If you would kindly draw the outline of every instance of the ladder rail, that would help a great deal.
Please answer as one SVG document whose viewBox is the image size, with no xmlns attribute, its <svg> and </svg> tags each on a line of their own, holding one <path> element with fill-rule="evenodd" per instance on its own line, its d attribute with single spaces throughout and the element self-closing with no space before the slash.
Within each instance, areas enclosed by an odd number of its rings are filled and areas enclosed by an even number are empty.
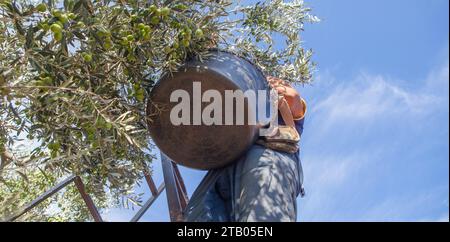
<svg viewBox="0 0 450 242">
<path fill-rule="evenodd" d="M 164 190 L 166 190 L 167 199 L 169 207 L 169 213 L 171 221 L 183 221 L 183 213 L 189 201 L 185 185 L 177 165 L 165 155 L 161 152 L 161 158 L 164 180 L 157 189 L 154 181 L 147 168 L 144 171 L 144 177 L 151 192 L 151 196 L 143 205 L 139 210 L 132 218 L 130 222 L 138 222 L 157 199 Z M 81 196 L 91 215 L 95 222 L 103 222 L 101 215 L 91 197 L 87 192 L 84 184 L 80 176 L 72 174 L 48 190 L 43 193 L 35 199 L 25 205 L 17 212 L 4 220 L 10 222 L 14 221 L 53 195 L 73 182 Z"/>
</svg>

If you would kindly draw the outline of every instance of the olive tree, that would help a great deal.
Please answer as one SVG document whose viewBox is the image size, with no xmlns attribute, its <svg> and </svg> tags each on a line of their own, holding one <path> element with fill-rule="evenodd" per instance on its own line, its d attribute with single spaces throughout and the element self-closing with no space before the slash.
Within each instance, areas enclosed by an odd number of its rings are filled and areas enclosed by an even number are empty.
<svg viewBox="0 0 450 242">
<path fill-rule="evenodd" d="M 225 0 L 50 0 L 43 1 L 18 0 L 0 0 L 0 216 L 5 216 L 38 193 L 43 191 L 60 179 L 69 174 L 82 175 L 89 191 L 101 208 L 119 205 L 119 201 L 124 198 L 138 203 L 140 195 L 133 193 L 133 185 L 141 179 L 145 167 L 150 167 L 155 149 L 146 130 L 147 119 L 152 116 L 145 113 L 146 97 L 159 77 L 166 72 L 174 72 L 188 58 L 208 59 L 208 49 L 215 47 L 244 56 L 257 65 L 268 75 L 278 76 L 293 83 L 311 83 L 313 64 L 311 60 L 312 51 L 303 48 L 300 36 L 305 23 L 318 21 L 302 0 L 284 1 L 276 0 L 254 3 L 236 2 Z M 65 219 L 78 220 L 88 219 L 87 213 L 69 212 Z M 76 192 L 69 189 L 60 196 L 80 204 L 80 199 L 76 199 Z M 42 185 L 28 193 L 33 181 Z"/>
</svg>

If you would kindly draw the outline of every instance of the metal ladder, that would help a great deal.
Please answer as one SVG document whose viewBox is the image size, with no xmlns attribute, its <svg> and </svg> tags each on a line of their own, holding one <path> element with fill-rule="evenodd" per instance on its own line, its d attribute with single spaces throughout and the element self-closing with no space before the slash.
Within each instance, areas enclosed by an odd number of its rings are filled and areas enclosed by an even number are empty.
<svg viewBox="0 0 450 242">
<path fill-rule="evenodd" d="M 170 220 L 173 222 L 183 221 L 183 212 L 187 205 L 188 201 L 188 197 L 185 185 L 177 165 L 161 152 L 161 158 L 164 181 L 157 187 L 156 186 L 153 179 L 149 173 L 148 169 L 144 170 L 144 177 L 152 195 L 142 206 L 132 218 L 129 222 L 136 222 L 140 219 L 156 200 L 165 189 L 168 204 Z M 73 182 L 85 203 L 94 221 L 99 222 L 103 222 L 103 220 L 91 197 L 87 193 L 81 177 L 75 175 L 71 175 L 57 184 L 23 207 L 12 216 L 6 219 L 6 221 L 13 221 L 29 211 L 54 194 Z"/>
</svg>

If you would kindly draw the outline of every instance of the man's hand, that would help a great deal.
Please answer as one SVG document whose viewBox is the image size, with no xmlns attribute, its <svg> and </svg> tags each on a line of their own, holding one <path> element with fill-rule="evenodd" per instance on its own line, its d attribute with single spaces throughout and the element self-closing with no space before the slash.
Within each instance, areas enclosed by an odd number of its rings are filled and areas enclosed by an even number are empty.
<svg viewBox="0 0 450 242">
<path fill-rule="evenodd" d="M 281 79 L 269 76 L 267 79 L 270 86 L 277 91 L 279 95 L 283 95 L 286 100 L 288 103 L 292 113 L 293 118 L 296 119 L 302 118 L 304 115 L 304 110 L 303 103 L 301 99 L 300 94 L 287 82 Z"/>
</svg>

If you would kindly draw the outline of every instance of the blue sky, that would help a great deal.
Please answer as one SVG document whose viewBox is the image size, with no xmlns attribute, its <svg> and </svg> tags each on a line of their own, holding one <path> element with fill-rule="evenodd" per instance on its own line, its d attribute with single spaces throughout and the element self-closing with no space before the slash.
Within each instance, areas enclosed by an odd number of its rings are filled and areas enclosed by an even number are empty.
<svg viewBox="0 0 450 242">
<path fill-rule="evenodd" d="M 301 144 L 301 157 L 305 174 L 306 197 L 298 199 L 299 221 L 449 221 L 449 215 L 449 29 L 449 0 L 363 0 L 308 0 L 308 4 L 321 19 L 321 23 L 307 26 L 303 37 L 306 47 L 314 49 L 318 68 L 314 85 L 297 88 L 308 103 L 308 112 Z M 169 221 L 165 195 L 163 193 L 141 220 L 146 221 Z M 181 168 L 190 195 L 205 173 Z M 126 221 L 132 217 L 133 211 L 114 209 L 103 214 L 110 221 Z M 154 174 L 158 184 L 163 180 L 159 160 L 154 163 Z"/>
</svg>

